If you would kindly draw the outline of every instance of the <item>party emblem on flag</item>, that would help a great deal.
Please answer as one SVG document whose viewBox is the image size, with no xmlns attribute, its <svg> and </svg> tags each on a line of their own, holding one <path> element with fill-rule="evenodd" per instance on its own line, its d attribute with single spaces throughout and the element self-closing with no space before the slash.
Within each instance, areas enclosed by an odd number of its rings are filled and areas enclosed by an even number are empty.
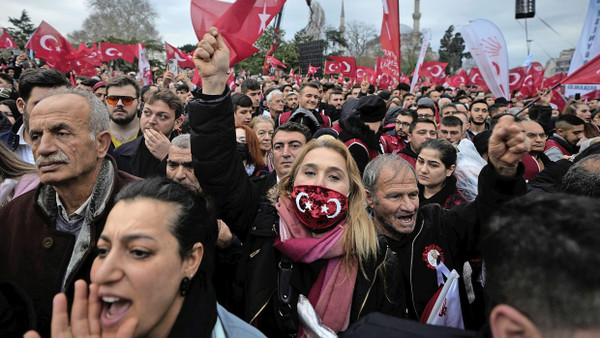
<svg viewBox="0 0 600 338">
<path fill-rule="evenodd" d="M 437 265 L 440 263 L 438 262 L 444 263 L 444 255 L 440 247 L 434 244 L 433 244 L 426 247 L 424 252 L 423 253 L 423 260 L 427 265 L 429 268 L 435 270 Z"/>
</svg>

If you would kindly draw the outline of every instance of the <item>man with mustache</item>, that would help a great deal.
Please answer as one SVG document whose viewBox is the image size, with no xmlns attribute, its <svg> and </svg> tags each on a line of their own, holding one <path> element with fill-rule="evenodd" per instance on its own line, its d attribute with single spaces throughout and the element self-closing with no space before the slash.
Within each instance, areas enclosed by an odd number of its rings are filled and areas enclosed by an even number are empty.
<svg viewBox="0 0 600 338">
<path fill-rule="evenodd" d="M 64 75 L 58 71 L 53 69 L 31 69 L 22 73 L 19 79 L 19 90 L 20 96 L 16 101 L 17 107 L 22 117 L 16 120 L 10 130 L 0 134 L 0 140 L 4 142 L 23 162 L 34 163 L 31 147 L 28 143 L 28 136 L 23 125 L 24 120 L 28 118 L 29 114 L 38 102 L 44 98 L 52 88 L 63 88 L 70 87 L 70 83 Z"/>
<path fill-rule="evenodd" d="M 121 188 L 136 178 L 118 170 L 114 161 L 106 155 L 111 142 L 108 113 L 104 104 L 89 91 L 65 89 L 52 92 L 35 106 L 24 123 L 24 128 L 31 138 L 31 144 L 40 182 L 37 188 L 13 200 L 0 210 L 0 280 L 10 281 L 22 289 L 33 302 L 38 323 L 37 329 L 44 336 L 49 336 L 50 320 L 53 295 L 62 291 L 72 294 L 74 281 L 82 278 L 89 281 L 89 272 L 94 255 L 93 250 L 115 196 Z M 25 330 L 14 334 L 21 335 Z"/>
<path fill-rule="evenodd" d="M 137 113 L 141 106 L 140 93 L 140 89 L 136 81 L 129 77 L 124 75 L 115 77 L 108 82 L 106 88 L 106 100 L 110 121 L 110 132 L 113 145 L 116 149 L 123 144 L 132 141 L 140 136 L 139 119 Z"/>
</svg>

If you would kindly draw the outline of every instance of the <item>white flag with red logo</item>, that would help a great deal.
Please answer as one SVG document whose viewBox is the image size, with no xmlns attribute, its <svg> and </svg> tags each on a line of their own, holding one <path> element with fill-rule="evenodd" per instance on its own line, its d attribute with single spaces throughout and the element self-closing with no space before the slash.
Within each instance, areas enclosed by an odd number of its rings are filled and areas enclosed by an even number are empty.
<svg viewBox="0 0 600 338">
<path fill-rule="evenodd" d="M 179 67 L 195 68 L 192 55 L 184 52 L 177 48 L 171 45 L 165 41 L 165 48 L 167 57 L 167 61 L 170 59 L 176 59 Z"/>
<path fill-rule="evenodd" d="M 460 30 L 463 38 L 473 57 L 486 84 L 492 93 L 496 98 L 503 97 L 510 101 L 508 57 L 507 49 L 504 37 L 498 27 L 488 20 L 482 19 L 471 20 L 468 25 L 462 26 Z"/>
<path fill-rule="evenodd" d="M 11 48 L 19 48 L 7 32 L 3 29 L 3 33 L 0 37 L 0 49 Z"/>
<path fill-rule="evenodd" d="M 145 49 L 142 45 L 138 43 L 138 64 L 139 72 L 138 77 L 142 77 L 144 85 L 153 84 L 153 78 L 150 66 L 146 56 Z"/>
<path fill-rule="evenodd" d="M 423 31 L 423 39 L 421 48 L 418 60 L 414 70 L 410 90 L 411 93 L 413 93 L 415 89 L 417 82 L 419 78 L 419 72 L 428 48 L 431 37 L 431 31 L 428 29 Z"/>
<path fill-rule="evenodd" d="M 421 317 L 420 321 L 432 325 L 451 327 L 464 329 L 464 323 L 462 313 L 459 290 L 458 287 L 460 275 L 453 269 L 450 273 L 443 263 L 439 263 L 436 267 L 437 273 L 441 273 L 440 269 L 445 269 L 444 275 L 448 278 L 444 284 L 433 296 L 428 303 Z"/>
<path fill-rule="evenodd" d="M 600 39 L 598 39 L 597 35 L 600 28 L 600 2 L 597 0 L 590 0 L 585 20 L 582 29 L 579 41 L 572 58 L 571 61 L 568 73 L 569 75 L 590 61 L 595 56 L 600 54 Z"/>
</svg>

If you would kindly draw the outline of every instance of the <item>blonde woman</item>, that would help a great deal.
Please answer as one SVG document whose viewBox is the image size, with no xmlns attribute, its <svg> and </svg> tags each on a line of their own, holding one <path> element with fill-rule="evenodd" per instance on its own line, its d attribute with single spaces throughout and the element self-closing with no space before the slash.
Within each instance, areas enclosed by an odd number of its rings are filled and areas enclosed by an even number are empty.
<svg viewBox="0 0 600 338">
<path fill-rule="evenodd" d="M 256 326 L 268 336 L 277 337 L 309 333 L 312 329 L 302 326 L 299 319 L 299 303 L 304 295 L 325 326 L 336 332 L 342 332 L 361 317 L 375 311 L 398 316 L 405 315 L 404 288 L 396 259 L 385 244 L 378 245 L 378 239 L 371 219 L 365 209 L 365 194 L 355 162 L 343 143 L 336 140 L 313 140 L 298 154 L 289 174 L 283 177 L 271 195 L 271 202 L 258 203 L 256 189 L 241 169 L 233 144 L 222 141 L 234 138 L 232 105 L 225 87 L 229 56 L 227 48 L 217 30 L 211 27 L 212 34 L 206 34 L 195 53 L 195 63 L 203 79 L 203 99 L 190 102 L 190 119 L 192 130 L 192 153 L 197 160 L 194 168 L 201 185 L 213 196 L 224 222 L 232 225 L 233 231 L 248 233 L 244 245 L 234 286 L 240 291 L 239 296 L 231 303 L 242 318 Z"/>
</svg>

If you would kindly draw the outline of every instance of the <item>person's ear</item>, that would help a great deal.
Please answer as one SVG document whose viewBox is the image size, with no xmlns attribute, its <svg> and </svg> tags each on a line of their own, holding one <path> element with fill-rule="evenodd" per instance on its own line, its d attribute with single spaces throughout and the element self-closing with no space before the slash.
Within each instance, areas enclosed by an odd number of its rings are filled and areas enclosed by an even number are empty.
<svg viewBox="0 0 600 338">
<path fill-rule="evenodd" d="M 191 276 L 195 275 L 202 261 L 204 250 L 202 243 L 198 242 L 194 244 L 192 250 L 185 256 L 183 264 L 183 269 L 185 276 Z"/>
<path fill-rule="evenodd" d="M 456 165 L 454 164 L 452 165 L 451 166 L 451 167 L 446 170 L 446 177 L 450 177 L 453 173 L 455 171 Z"/>
<path fill-rule="evenodd" d="M 370 190 L 366 189 L 365 190 L 367 204 L 372 210 L 374 206 L 373 197 L 374 197 L 371 192 Z"/>
<path fill-rule="evenodd" d="M 185 117 L 183 116 L 185 115 L 181 115 L 180 117 L 175 119 L 174 125 L 173 129 L 175 130 L 179 130 L 183 123 Z"/>
<path fill-rule="evenodd" d="M 110 132 L 106 130 L 99 133 L 96 136 L 98 154 L 98 158 L 104 158 L 106 155 L 110 146 L 111 141 L 111 136 Z"/>
<path fill-rule="evenodd" d="M 18 99 L 17 97 L 16 103 L 18 111 L 23 115 L 24 115 L 26 103 L 25 102 L 20 96 Z"/>
<path fill-rule="evenodd" d="M 563 129 L 559 128 L 556 129 L 556 134 L 562 137 L 564 136 L 565 132 Z"/>
<path fill-rule="evenodd" d="M 542 336 L 537 328 L 530 319 L 511 306 L 504 304 L 500 304 L 493 308 L 492 312 L 490 314 L 489 322 L 492 335 L 496 338 L 515 337 L 528 337 L 541 338 Z"/>
</svg>

